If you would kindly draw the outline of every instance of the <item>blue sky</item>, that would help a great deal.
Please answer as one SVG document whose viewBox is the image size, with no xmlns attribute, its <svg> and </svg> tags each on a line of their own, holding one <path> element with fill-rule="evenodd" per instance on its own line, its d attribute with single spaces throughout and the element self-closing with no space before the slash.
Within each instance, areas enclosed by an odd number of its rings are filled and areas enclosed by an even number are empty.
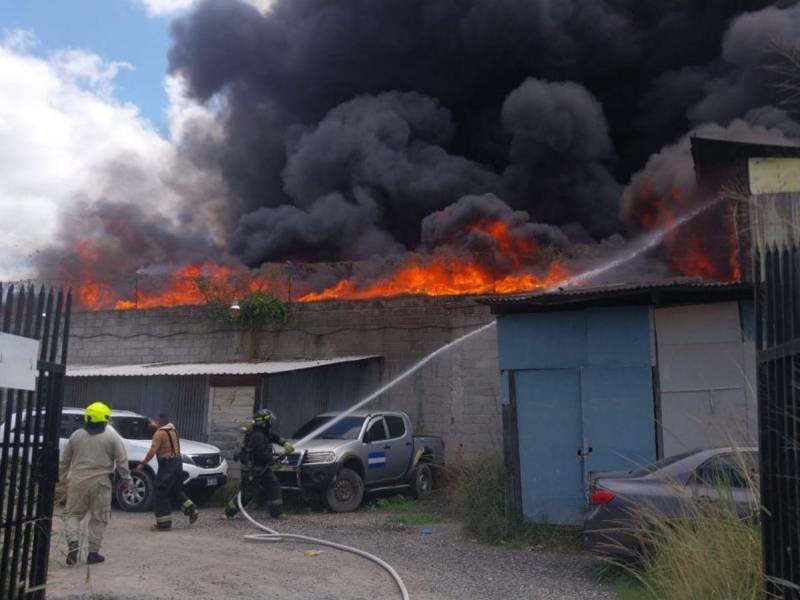
<svg viewBox="0 0 800 600">
<path fill-rule="evenodd" d="M 115 97 L 121 101 L 134 103 L 151 123 L 163 132 L 166 125 L 165 111 L 167 99 L 162 83 L 167 70 L 167 54 L 170 43 L 169 28 L 172 16 L 149 15 L 143 6 L 133 0 L 7 0 L 0 4 L 0 32 L 22 29 L 31 31 L 39 41 L 35 53 L 45 55 L 64 49 L 81 49 L 98 55 L 108 61 L 126 62 L 133 66 L 132 70 L 121 70 L 115 81 Z"/>
</svg>

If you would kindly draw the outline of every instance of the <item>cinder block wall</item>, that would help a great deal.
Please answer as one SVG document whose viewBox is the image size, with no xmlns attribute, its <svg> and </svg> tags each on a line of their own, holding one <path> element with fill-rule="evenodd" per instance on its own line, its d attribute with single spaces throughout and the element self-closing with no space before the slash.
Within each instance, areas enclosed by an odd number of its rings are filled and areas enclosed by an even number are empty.
<svg viewBox="0 0 800 600">
<path fill-rule="evenodd" d="M 378 355 L 383 357 L 382 381 L 389 381 L 429 353 L 458 337 L 492 320 L 489 309 L 469 298 L 444 299 L 404 298 L 400 299 L 349 302 L 327 302 L 292 305 L 290 319 L 281 327 L 256 333 L 240 331 L 209 321 L 202 306 L 129 311 L 107 311 L 73 314 L 69 352 L 70 364 L 126 364 L 171 361 L 185 362 L 319 358 L 352 355 Z M 419 433 L 444 436 L 448 460 L 471 459 L 488 454 L 501 455 L 502 433 L 499 400 L 496 331 L 491 328 L 438 357 L 381 397 L 376 406 L 406 411 L 412 417 Z"/>
</svg>

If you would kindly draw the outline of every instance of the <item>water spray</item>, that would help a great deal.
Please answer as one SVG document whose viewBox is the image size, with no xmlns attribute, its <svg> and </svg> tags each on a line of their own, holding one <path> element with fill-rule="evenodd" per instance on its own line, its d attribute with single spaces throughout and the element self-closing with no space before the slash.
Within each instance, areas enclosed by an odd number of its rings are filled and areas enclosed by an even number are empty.
<svg viewBox="0 0 800 600">
<path fill-rule="evenodd" d="M 632 248 L 625 251 L 601 266 L 588 270 L 568 278 L 556 285 L 546 289 L 545 293 L 561 288 L 567 288 L 588 282 L 594 278 L 610 271 L 617 267 L 630 262 L 661 244 L 667 235 L 687 222 L 695 218 L 722 200 L 722 198 L 718 197 L 710 200 L 683 215 L 667 226 L 652 232 L 638 239 L 635 243 L 631 244 Z"/>
<path fill-rule="evenodd" d="M 365 405 L 369 403 L 384 393 L 398 383 L 408 377 L 438 356 L 458 344 L 494 326 L 497 321 L 492 321 L 450 342 L 431 353 L 416 363 L 411 367 L 365 398 L 352 406 L 348 409 L 310 433 L 296 443 L 297 447 L 301 446 L 319 435 Z"/>
</svg>

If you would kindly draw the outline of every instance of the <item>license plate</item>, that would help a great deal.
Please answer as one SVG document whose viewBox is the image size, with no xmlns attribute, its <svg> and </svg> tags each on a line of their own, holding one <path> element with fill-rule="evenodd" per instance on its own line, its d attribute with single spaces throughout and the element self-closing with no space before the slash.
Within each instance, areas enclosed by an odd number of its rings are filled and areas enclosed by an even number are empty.
<svg viewBox="0 0 800 600">
<path fill-rule="evenodd" d="M 206 481 L 206 486 L 209 487 L 217 485 L 217 478 L 207 478 Z"/>
</svg>

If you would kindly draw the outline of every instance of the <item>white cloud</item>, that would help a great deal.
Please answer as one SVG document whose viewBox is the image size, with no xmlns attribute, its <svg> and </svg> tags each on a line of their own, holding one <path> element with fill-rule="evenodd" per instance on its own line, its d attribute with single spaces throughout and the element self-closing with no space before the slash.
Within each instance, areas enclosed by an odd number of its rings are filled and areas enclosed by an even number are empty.
<svg viewBox="0 0 800 600">
<path fill-rule="evenodd" d="M 187 9 L 197 2 L 197 0 L 137 0 L 142 4 L 150 15 L 162 15 L 173 14 Z"/>
<path fill-rule="evenodd" d="M 38 42 L 33 32 L 29 30 L 19 29 L 8 31 L 4 31 L 3 39 L 0 43 L 3 47 L 19 52 L 27 51 L 35 47 Z"/>
<path fill-rule="evenodd" d="M 187 185 L 210 190 L 209 174 L 193 172 L 193 165 L 183 164 L 176 170 L 176 141 L 162 137 L 133 104 L 119 102 L 113 96 L 114 76 L 127 65 L 105 61 L 99 56 L 76 50 L 57 52 L 46 59 L 30 53 L 31 39 L 11 33 L 0 47 L 0 223 L 4 224 L 0 238 L 0 280 L 31 274 L 31 257 L 36 250 L 52 241 L 57 229 L 59 211 L 70 207 L 74 202 L 93 203 L 100 199 L 113 202 L 136 201 L 147 205 L 147 209 L 169 216 Z M 189 128 L 212 123 L 211 116 L 181 96 L 179 83 L 172 82 L 170 94 L 176 104 L 170 110 L 171 130 L 180 135 Z M 109 178 L 110 163 L 136 166 L 136 177 L 124 191 Z M 185 180 L 175 184 L 176 172 Z"/>
<path fill-rule="evenodd" d="M 144 7 L 149 14 L 155 16 L 173 15 L 185 11 L 190 8 L 200 0 L 135 0 Z M 262 12 L 266 12 L 275 0 L 245 0 L 260 9 Z"/>
<path fill-rule="evenodd" d="M 77 86 L 83 86 L 110 101 L 113 96 L 115 78 L 121 70 L 132 70 L 133 66 L 124 62 L 107 62 L 97 55 L 80 50 L 72 49 L 58 51 L 52 55 L 49 62 L 63 80 Z"/>
</svg>

